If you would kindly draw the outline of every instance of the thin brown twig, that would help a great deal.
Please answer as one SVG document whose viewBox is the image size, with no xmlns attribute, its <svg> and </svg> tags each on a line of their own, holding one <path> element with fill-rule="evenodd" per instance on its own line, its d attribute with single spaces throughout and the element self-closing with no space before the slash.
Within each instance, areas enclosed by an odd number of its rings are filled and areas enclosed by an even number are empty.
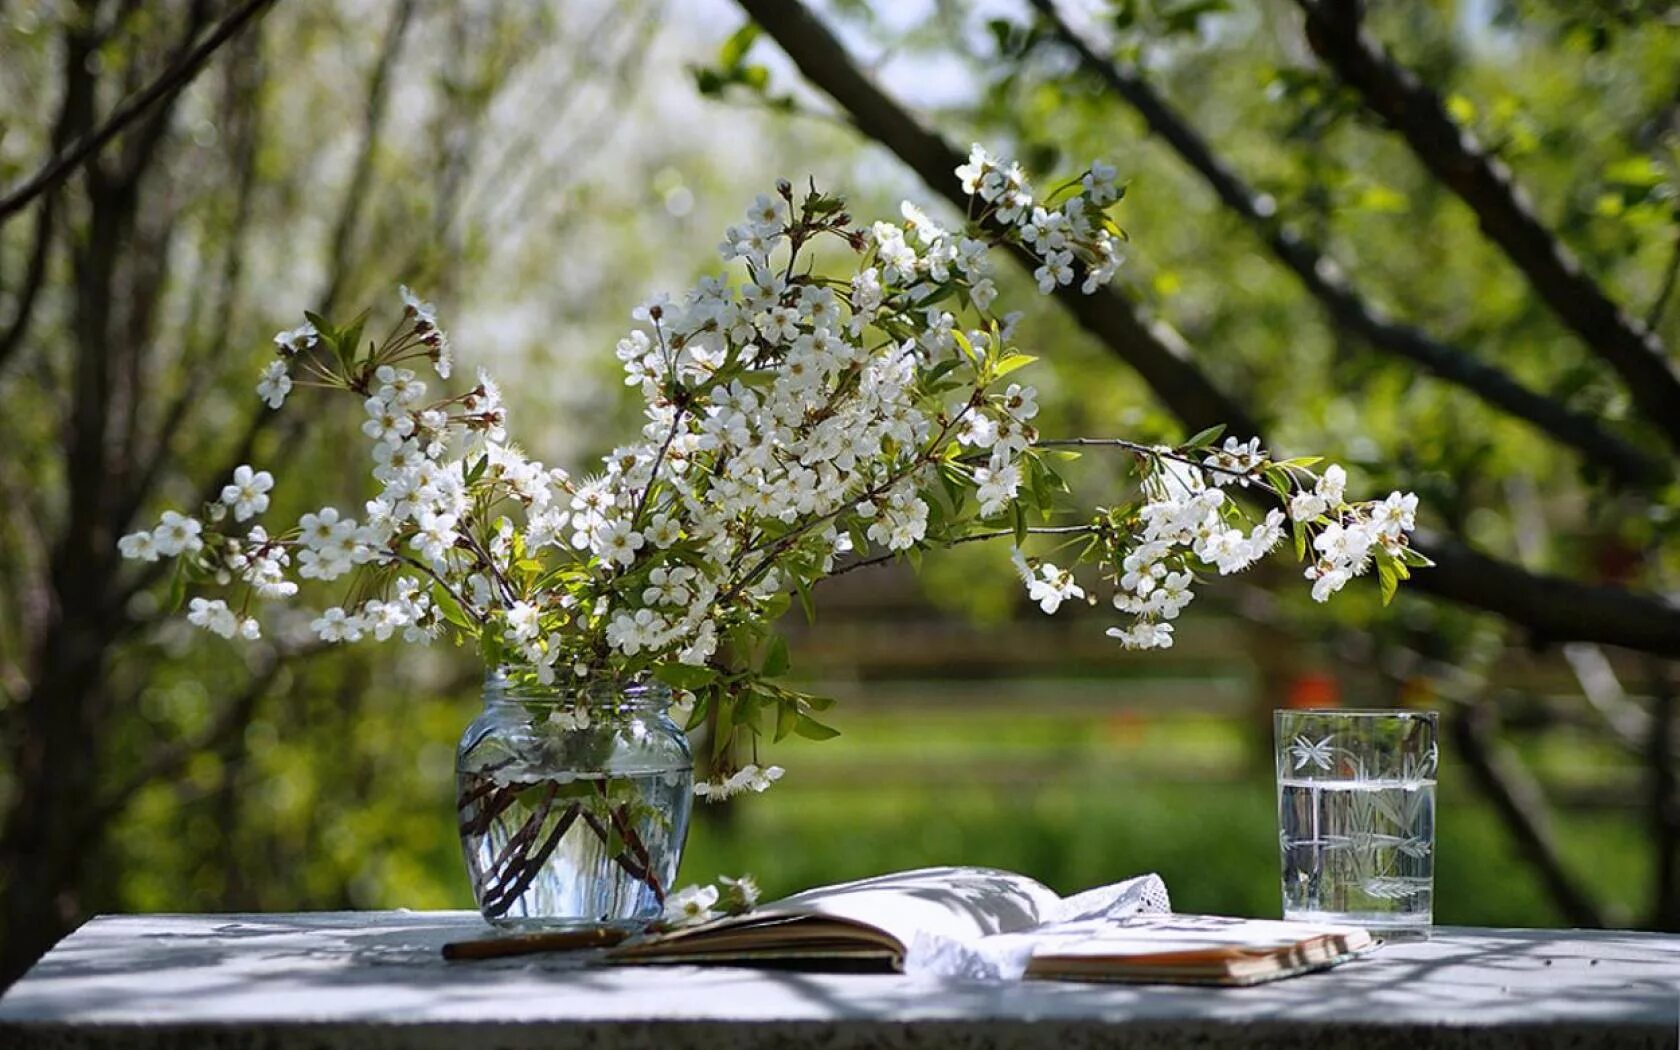
<svg viewBox="0 0 1680 1050">
<path fill-rule="evenodd" d="M 651 855 L 626 814 L 627 804 L 616 807 L 610 806 L 610 799 L 605 783 L 598 780 L 596 786 L 602 797 L 608 804 L 608 814 L 625 845 L 634 855 L 643 871 L 643 879 L 661 905 L 665 902 L 665 893 L 654 867 Z"/>
<path fill-rule="evenodd" d="M 509 870 L 508 866 L 513 857 L 525 847 L 536 840 L 546 822 L 558 793 L 559 785 L 557 781 L 549 781 L 541 802 L 507 841 L 488 867 L 488 874 L 493 877 L 499 875 L 502 889 L 506 888 Z"/>
<path fill-rule="evenodd" d="M 894 561 L 901 557 L 901 552 L 891 552 L 857 560 L 835 568 L 818 579 L 829 579 L 858 570 Z M 1076 535 L 1087 534 L 1097 531 L 1097 526 L 1088 524 L 1073 526 L 1052 526 L 1030 527 L 1024 531 L 1029 535 Z M 1011 529 L 990 532 L 969 534 L 946 542 L 943 547 L 952 547 L 970 543 L 1015 537 L 1017 533 Z"/>
<path fill-rule="evenodd" d="M 37 172 L 0 199 L 0 225 L 19 212 L 38 196 L 52 190 L 153 106 L 187 86 L 216 52 L 275 0 L 248 0 L 243 5 L 225 17 L 200 44 L 184 54 L 143 90 L 120 105 L 99 128 L 73 142 L 44 164 Z"/>
<path fill-rule="evenodd" d="M 623 849 L 615 853 L 611 859 L 627 874 L 638 882 L 646 884 L 649 873 L 641 868 Z M 613 833 L 597 816 L 587 809 L 582 811 L 582 817 L 596 835 L 605 843 L 611 843 Z"/>
<path fill-rule="evenodd" d="M 485 900 L 485 913 L 492 917 L 503 914 L 510 908 L 538 877 L 547 861 L 583 810 L 580 803 L 574 801 L 566 809 L 537 850 L 524 861 L 516 878 L 495 891 L 493 898 Z"/>
<path fill-rule="evenodd" d="M 1167 460 L 1238 478 L 1258 480 L 1257 471 L 1228 467 L 1197 460 L 1186 454 L 1170 448 L 1159 448 L 1120 438 L 1066 438 L 1062 439 L 1044 439 L 1035 443 L 1037 447 L 1047 448 L 1064 447 L 1112 447 L 1131 451 L 1140 455 Z"/>
</svg>

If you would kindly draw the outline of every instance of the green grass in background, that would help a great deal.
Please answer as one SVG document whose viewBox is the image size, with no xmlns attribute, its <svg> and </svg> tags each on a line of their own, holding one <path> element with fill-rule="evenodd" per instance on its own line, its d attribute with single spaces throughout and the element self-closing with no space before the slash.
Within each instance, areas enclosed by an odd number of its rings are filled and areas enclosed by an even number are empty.
<svg viewBox="0 0 1680 1050">
<path fill-rule="evenodd" d="M 1269 751 L 1259 752 L 1250 727 L 1227 716 L 1071 718 L 1033 714 L 1030 709 L 969 712 L 853 710 L 842 720 L 843 736 L 819 745 L 783 745 L 775 755 L 790 771 L 771 792 L 710 810 L 702 803 L 690 839 L 680 881 L 706 881 L 720 874 L 753 873 L 769 895 L 888 870 L 951 863 L 997 866 L 1033 875 L 1065 893 L 1153 870 L 1164 876 L 1178 910 L 1268 916 L 1279 912 L 1276 817 Z M 1560 919 L 1493 813 L 1479 802 L 1448 749 L 1438 794 L 1436 921 L 1443 924 L 1533 926 L 1558 925 Z M 1603 899 L 1614 901 L 1630 921 L 1646 879 L 1641 830 L 1631 814 L 1579 814 L 1558 821 L 1566 857 Z"/>
</svg>

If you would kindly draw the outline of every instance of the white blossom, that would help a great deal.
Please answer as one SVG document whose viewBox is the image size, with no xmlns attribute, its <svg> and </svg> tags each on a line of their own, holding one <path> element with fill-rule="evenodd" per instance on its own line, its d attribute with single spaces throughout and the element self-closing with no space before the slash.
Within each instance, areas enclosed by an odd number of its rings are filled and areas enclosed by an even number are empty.
<svg viewBox="0 0 1680 1050">
<path fill-rule="evenodd" d="M 268 471 L 255 471 L 249 464 L 237 466 L 233 474 L 231 483 L 223 487 L 220 498 L 222 503 L 230 508 L 236 521 L 244 521 L 268 508 L 270 500 L 268 493 L 273 487 L 274 479 Z"/>
<path fill-rule="evenodd" d="M 281 408 L 294 383 L 288 372 L 285 362 L 277 360 L 269 363 L 265 368 L 256 387 L 257 394 L 273 409 Z"/>
<path fill-rule="evenodd" d="M 311 629 L 322 641 L 330 643 L 347 642 L 354 642 L 360 639 L 364 630 L 364 624 L 360 617 L 346 612 L 342 607 L 335 606 L 324 610 L 321 616 L 311 622 Z"/>
<path fill-rule="evenodd" d="M 1145 650 L 1159 648 L 1168 648 L 1172 646 L 1173 626 L 1167 623 L 1141 621 L 1125 628 L 1113 627 L 1107 629 L 1106 634 L 1120 641 L 1124 648 L 1136 650 Z"/>
<path fill-rule="evenodd" d="M 662 920 L 667 926 L 678 927 L 700 924 L 717 917 L 718 913 L 713 910 L 718 901 L 720 891 L 714 886 L 708 885 L 703 887 L 689 886 L 676 891 L 669 896 L 665 904 Z"/>
<path fill-rule="evenodd" d="M 167 557 L 195 554 L 203 548 L 202 534 L 203 524 L 196 519 L 182 515 L 172 510 L 163 512 L 159 524 L 152 532 L 152 544 L 158 554 Z"/>
<path fill-rule="evenodd" d="M 1243 443 L 1232 437 L 1227 437 L 1221 449 L 1214 451 L 1205 457 L 1204 464 L 1212 469 L 1209 474 L 1213 484 L 1222 486 L 1234 483 L 1247 486 L 1251 475 L 1267 461 L 1268 457 L 1257 437 Z"/>
<path fill-rule="evenodd" d="M 157 561 L 160 555 L 154 533 L 148 530 L 125 535 L 119 539 L 119 551 L 124 558 L 152 562 Z"/>
<path fill-rule="evenodd" d="M 234 613 L 223 600 L 195 597 L 189 602 L 188 622 L 227 639 L 233 639 L 237 634 L 253 640 L 257 635 L 255 620 L 244 620 Z"/>
<path fill-rule="evenodd" d="M 762 793 L 785 774 L 780 766 L 759 767 L 755 764 L 747 764 L 722 781 L 696 783 L 693 794 L 709 801 L 722 801 L 744 792 Z"/>
<path fill-rule="evenodd" d="M 1393 540 L 1414 529 L 1418 498 L 1412 493 L 1393 492 L 1380 504 L 1375 507 L 1372 513 L 1372 522 L 1381 536 Z"/>
</svg>

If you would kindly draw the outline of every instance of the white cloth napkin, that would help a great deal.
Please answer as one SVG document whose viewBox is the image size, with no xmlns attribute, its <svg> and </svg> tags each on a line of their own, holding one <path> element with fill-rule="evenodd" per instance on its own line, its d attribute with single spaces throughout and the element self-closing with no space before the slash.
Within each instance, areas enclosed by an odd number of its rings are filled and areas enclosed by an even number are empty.
<svg viewBox="0 0 1680 1050">
<path fill-rule="evenodd" d="M 904 964 L 906 975 L 988 982 L 1021 980 L 1033 953 L 1031 946 L 1011 937 L 1014 947 L 988 945 L 985 941 L 965 942 L 941 935 L 922 932 L 909 944 Z M 1046 922 L 1053 923 L 1123 918 L 1146 914 L 1171 914 L 1170 898 L 1164 882 L 1157 874 L 1147 874 L 1108 886 L 1090 890 L 1065 899 Z"/>
</svg>

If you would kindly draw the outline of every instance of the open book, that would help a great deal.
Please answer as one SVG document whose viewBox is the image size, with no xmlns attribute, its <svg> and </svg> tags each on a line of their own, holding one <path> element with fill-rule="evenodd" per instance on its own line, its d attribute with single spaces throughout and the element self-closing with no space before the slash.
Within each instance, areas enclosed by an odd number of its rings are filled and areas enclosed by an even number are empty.
<svg viewBox="0 0 1680 1050">
<path fill-rule="evenodd" d="M 1033 879 L 1004 871 L 967 867 L 922 869 L 809 890 L 760 907 L 750 913 L 630 941 L 608 953 L 612 961 L 624 963 L 766 963 L 821 968 L 902 970 L 1000 978 L 1026 977 L 1088 980 L 1223 984 L 1252 984 L 1334 965 L 1374 946 L 1371 936 L 1358 927 L 1140 912 L 1135 897 L 1139 879 L 1063 898 Z"/>
</svg>

